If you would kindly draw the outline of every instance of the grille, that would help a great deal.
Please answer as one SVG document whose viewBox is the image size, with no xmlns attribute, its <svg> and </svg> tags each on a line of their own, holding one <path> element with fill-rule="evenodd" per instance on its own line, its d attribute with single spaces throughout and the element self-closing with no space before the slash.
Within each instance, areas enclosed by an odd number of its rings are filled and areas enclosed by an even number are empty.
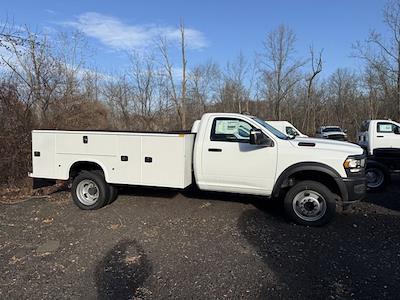
<svg viewBox="0 0 400 300">
<path fill-rule="evenodd" d="M 340 134 L 332 134 L 334 135 L 329 135 L 328 138 L 329 139 L 339 140 L 343 141 L 345 140 L 345 136 Z"/>
</svg>

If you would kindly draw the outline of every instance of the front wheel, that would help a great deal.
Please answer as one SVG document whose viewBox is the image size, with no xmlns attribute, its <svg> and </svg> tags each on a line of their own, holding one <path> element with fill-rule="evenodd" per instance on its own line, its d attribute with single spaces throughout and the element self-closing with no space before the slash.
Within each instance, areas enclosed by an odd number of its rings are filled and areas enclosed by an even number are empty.
<svg viewBox="0 0 400 300">
<path fill-rule="evenodd" d="M 311 226 L 321 226 L 329 222 L 336 214 L 336 204 L 335 195 L 324 185 L 318 182 L 312 181 L 301 181 L 292 187 L 285 196 L 284 201 L 284 207 L 287 214 L 293 221 L 299 224 Z"/>
<path fill-rule="evenodd" d="M 365 174 L 367 182 L 367 188 L 371 191 L 378 191 L 384 188 L 386 181 L 386 177 L 384 172 L 381 168 L 377 167 L 373 166 L 375 167 L 367 167 Z"/>
</svg>

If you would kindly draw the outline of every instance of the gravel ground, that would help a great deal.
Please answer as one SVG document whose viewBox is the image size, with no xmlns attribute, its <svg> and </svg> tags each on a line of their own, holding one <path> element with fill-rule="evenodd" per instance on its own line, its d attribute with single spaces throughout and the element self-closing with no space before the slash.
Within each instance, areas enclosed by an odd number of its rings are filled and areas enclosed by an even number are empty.
<svg viewBox="0 0 400 300">
<path fill-rule="evenodd" d="M 198 194 L 189 196 L 166 190 L 136 190 L 124 191 L 113 204 L 97 211 L 81 211 L 73 204 L 67 192 L 57 193 L 48 198 L 34 199 L 11 205 L 0 204 L 0 299 L 129 299 L 185 298 L 302 299 L 393 299 L 399 297 L 400 277 L 400 180 L 395 180 L 385 192 L 368 195 L 367 201 L 355 205 L 353 209 L 340 213 L 331 225 L 320 228 L 310 228 L 296 225 L 287 221 L 278 203 L 258 198 L 218 194 Z"/>
</svg>

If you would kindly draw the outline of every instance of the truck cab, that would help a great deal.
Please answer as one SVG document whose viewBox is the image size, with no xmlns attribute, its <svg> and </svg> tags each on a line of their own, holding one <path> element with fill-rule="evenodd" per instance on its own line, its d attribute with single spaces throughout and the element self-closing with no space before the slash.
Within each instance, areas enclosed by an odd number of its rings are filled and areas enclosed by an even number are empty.
<svg viewBox="0 0 400 300">
<path fill-rule="evenodd" d="M 377 151 L 382 152 L 386 151 L 393 152 L 394 149 L 400 149 L 400 124 L 394 121 L 390 120 L 370 120 L 362 122 L 360 130 L 357 135 L 358 137 L 358 142 L 360 146 L 367 150 L 369 155 L 373 155 Z"/>
<path fill-rule="evenodd" d="M 343 205 L 362 199 L 365 194 L 365 180 L 364 175 L 365 159 L 362 148 L 351 143 L 308 138 L 306 139 L 289 137 L 259 118 L 237 114 L 205 114 L 198 125 L 194 153 L 194 172 L 196 183 L 201 190 L 205 190 L 259 195 L 286 199 L 286 209 L 288 214 L 300 224 L 324 223 L 324 218 L 319 215 L 322 211 L 332 209 L 333 202 L 322 204 L 319 201 L 325 187 L 330 195 L 337 195 Z M 311 207 L 314 212 L 308 212 L 306 206 Z"/>
</svg>

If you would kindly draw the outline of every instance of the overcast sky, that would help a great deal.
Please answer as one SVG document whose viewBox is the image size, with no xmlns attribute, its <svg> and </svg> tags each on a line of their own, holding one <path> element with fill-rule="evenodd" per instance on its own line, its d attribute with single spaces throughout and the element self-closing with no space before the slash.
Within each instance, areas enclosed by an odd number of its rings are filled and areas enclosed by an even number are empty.
<svg viewBox="0 0 400 300">
<path fill-rule="evenodd" d="M 384 33 L 382 17 L 383 0 L 327 0 L 223 1 L 150 1 L 71 1 L 40 1 L 2 0 L 1 19 L 13 19 L 16 25 L 27 25 L 37 31 L 53 34 L 59 31 L 81 30 L 87 37 L 90 45 L 95 51 L 90 64 L 98 66 L 101 70 L 115 72 L 124 68 L 127 63 L 126 51 L 135 50 L 140 52 L 151 50 L 154 46 L 154 39 L 161 34 L 167 37 L 172 43 L 178 39 L 178 27 L 180 18 L 184 18 L 189 49 L 189 66 L 212 59 L 222 65 L 242 52 L 249 57 L 262 50 L 262 41 L 267 33 L 281 24 L 285 24 L 294 30 L 297 36 L 296 48 L 298 57 L 305 57 L 311 44 L 318 49 L 324 48 L 324 76 L 328 75 L 339 67 L 358 68 L 357 60 L 351 57 L 353 43 L 358 40 L 364 40 L 372 28 Z"/>
</svg>

